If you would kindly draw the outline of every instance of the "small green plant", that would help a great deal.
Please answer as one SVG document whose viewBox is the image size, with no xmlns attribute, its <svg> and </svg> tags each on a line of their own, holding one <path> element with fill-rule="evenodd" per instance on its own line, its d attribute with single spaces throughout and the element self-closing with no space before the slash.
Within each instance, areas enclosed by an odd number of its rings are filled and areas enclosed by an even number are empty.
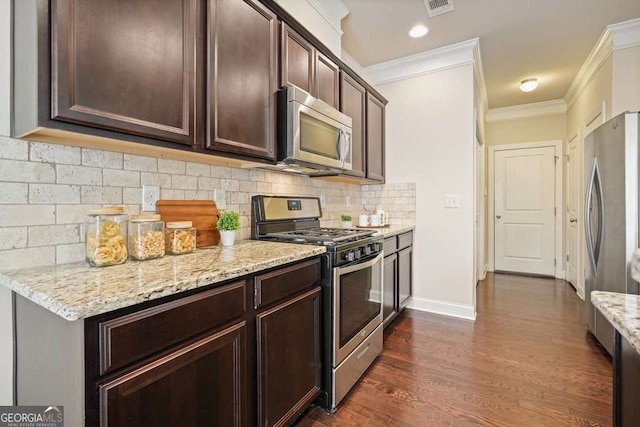
<svg viewBox="0 0 640 427">
<path fill-rule="evenodd" d="M 218 220 L 217 227 L 220 231 L 232 231 L 240 229 L 240 219 L 239 214 L 233 211 L 224 211 L 220 216 Z"/>
<path fill-rule="evenodd" d="M 344 221 L 352 221 L 352 216 L 347 214 L 342 214 L 341 216 L 341 220 Z"/>
</svg>

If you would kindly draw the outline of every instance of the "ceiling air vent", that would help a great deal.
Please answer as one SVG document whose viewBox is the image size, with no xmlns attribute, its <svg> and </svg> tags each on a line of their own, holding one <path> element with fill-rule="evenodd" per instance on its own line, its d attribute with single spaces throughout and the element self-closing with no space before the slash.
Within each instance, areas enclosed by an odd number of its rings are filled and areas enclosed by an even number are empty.
<svg viewBox="0 0 640 427">
<path fill-rule="evenodd" d="M 433 17 L 453 10 L 454 8 L 453 0 L 422 0 L 425 6 L 429 17 Z"/>
</svg>

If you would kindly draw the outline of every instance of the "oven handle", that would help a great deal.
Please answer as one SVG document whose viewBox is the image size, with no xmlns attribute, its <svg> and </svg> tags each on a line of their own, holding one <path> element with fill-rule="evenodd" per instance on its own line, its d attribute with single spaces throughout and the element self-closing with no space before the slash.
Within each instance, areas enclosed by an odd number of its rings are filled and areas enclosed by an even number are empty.
<svg viewBox="0 0 640 427">
<path fill-rule="evenodd" d="M 343 268 L 339 267 L 336 268 L 338 275 L 347 274 L 352 272 L 361 270 L 372 267 L 374 265 L 382 259 L 384 255 L 382 252 L 374 258 L 368 261 L 362 262 L 358 264 L 348 266 Z"/>
</svg>

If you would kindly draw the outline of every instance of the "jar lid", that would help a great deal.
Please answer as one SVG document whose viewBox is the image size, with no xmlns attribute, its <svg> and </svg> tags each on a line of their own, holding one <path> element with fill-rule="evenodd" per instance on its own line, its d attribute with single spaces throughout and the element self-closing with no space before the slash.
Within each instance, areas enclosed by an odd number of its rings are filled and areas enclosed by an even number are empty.
<svg viewBox="0 0 640 427">
<path fill-rule="evenodd" d="M 161 221 L 161 215 L 159 214 L 144 214 L 140 215 L 130 216 L 130 222 L 154 222 Z"/>
<path fill-rule="evenodd" d="M 176 221 L 172 222 L 167 222 L 166 224 L 166 228 L 173 229 L 177 229 L 192 228 L 192 221 Z"/>
<path fill-rule="evenodd" d="M 122 206 L 116 206 L 112 207 L 105 207 L 101 208 L 91 209 L 88 212 L 88 214 L 93 216 L 98 215 L 119 215 L 124 214 L 124 207 Z"/>
</svg>

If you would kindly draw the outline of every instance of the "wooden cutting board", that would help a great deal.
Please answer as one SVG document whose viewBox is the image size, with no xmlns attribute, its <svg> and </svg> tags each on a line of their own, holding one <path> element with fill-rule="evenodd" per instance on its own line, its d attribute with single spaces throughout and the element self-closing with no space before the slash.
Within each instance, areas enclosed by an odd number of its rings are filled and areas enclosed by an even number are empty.
<svg viewBox="0 0 640 427">
<path fill-rule="evenodd" d="M 157 211 L 161 216 L 162 220 L 166 222 L 177 221 L 191 221 L 197 232 L 196 237 L 196 241 L 197 247 L 209 246 L 218 244 L 220 240 L 220 234 L 217 228 L 217 223 L 219 216 L 219 212 L 214 201 L 210 200 L 197 200 L 193 201 L 171 200 L 159 200 L 157 203 Z"/>
</svg>

